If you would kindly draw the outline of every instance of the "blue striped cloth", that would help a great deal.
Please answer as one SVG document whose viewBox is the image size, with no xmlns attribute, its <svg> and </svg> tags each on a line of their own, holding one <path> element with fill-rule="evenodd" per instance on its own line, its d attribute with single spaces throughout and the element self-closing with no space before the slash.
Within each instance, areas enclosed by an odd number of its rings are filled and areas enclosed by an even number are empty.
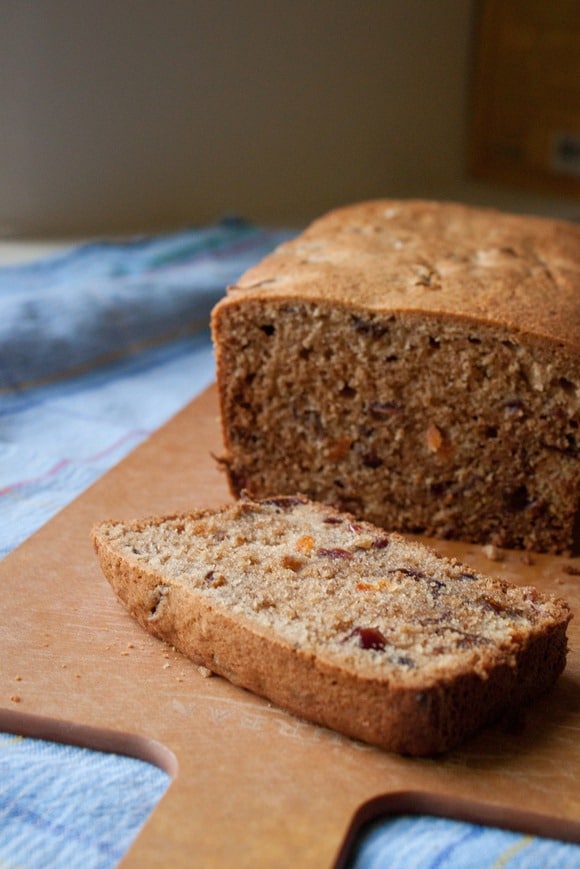
<svg viewBox="0 0 580 869">
<path fill-rule="evenodd" d="M 228 283 L 292 232 L 262 229 L 239 219 L 227 219 L 217 225 L 120 243 L 94 242 L 30 264 L 0 268 L 0 556 L 6 555 L 200 392 L 213 378 L 213 359 L 208 330 L 209 311 Z M 164 772 L 138 760 L 0 733 L 0 869 L 80 866 L 107 869 L 119 862 L 170 783 Z M 375 867 L 446 867 L 563 867 L 580 869 L 580 847 L 448 820 L 404 817 L 376 822 L 360 839 L 350 861 L 356 869 Z"/>
<path fill-rule="evenodd" d="M 129 758 L 0 733 L 0 866 L 4 869 L 40 869 L 83 866 L 87 869 L 116 866 L 131 844 L 137 832 L 168 786 L 167 776 L 154 766 Z"/>
<path fill-rule="evenodd" d="M 352 869 L 438 869 L 578 869 L 580 865 L 580 847 L 573 845 L 444 818 L 403 816 L 389 821 L 380 820 L 366 830 L 353 856 Z"/>
</svg>

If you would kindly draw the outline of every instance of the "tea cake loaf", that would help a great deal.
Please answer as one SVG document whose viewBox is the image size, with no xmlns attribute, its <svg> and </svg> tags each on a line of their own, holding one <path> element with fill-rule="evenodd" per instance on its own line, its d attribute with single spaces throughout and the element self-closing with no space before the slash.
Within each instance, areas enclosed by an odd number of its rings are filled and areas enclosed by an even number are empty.
<svg viewBox="0 0 580 869">
<path fill-rule="evenodd" d="M 298 496 L 280 496 L 256 502 L 247 498 L 218 510 L 129 522 L 107 521 L 95 527 L 92 538 L 104 574 L 127 609 L 147 631 L 168 642 L 197 663 L 307 720 L 392 751 L 413 755 L 428 755 L 448 750 L 503 712 L 549 689 L 565 666 L 569 609 L 562 600 L 541 595 L 533 587 L 517 587 L 499 579 L 488 578 L 419 544 Z"/>
<path fill-rule="evenodd" d="M 580 225 L 543 218 L 512 215 L 450 203 L 379 200 L 339 209 L 326 215 L 247 272 L 216 306 L 212 320 L 224 445 L 223 462 L 234 495 L 247 488 L 255 497 L 299 491 L 389 529 L 506 546 L 569 554 L 578 550 L 580 486 L 579 434 L 580 410 Z"/>
</svg>

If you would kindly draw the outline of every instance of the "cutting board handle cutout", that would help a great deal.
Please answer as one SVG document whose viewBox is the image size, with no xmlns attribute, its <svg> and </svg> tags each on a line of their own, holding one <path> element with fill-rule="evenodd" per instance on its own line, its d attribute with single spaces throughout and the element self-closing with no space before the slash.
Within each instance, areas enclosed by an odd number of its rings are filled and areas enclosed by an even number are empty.
<svg viewBox="0 0 580 869">
<path fill-rule="evenodd" d="M 172 751 L 156 740 L 135 734 L 90 726 L 62 720 L 4 709 L 0 709 L 0 730 L 19 736 L 43 740 L 102 752 L 130 757 L 149 763 L 161 769 L 173 780 L 178 776 L 178 760 Z"/>
<path fill-rule="evenodd" d="M 580 822 L 496 804 L 475 801 L 453 796 L 417 791 L 401 791 L 373 798 L 362 805 L 355 814 L 341 846 L 334 869 L 347 869 L 352 858 L 352 850 L 366 825 L 381 818 L 386 819 L 404 815 L 425 815 L 493 827 L 511 832 L 559 840 L 580 845 Z"/>
</svg>

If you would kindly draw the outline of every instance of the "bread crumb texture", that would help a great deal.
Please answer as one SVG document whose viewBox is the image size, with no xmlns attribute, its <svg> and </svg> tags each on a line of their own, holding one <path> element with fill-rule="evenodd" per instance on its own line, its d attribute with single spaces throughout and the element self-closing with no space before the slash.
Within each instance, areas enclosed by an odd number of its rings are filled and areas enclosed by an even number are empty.
<svg viewBox="0 0 580 869">
<path fill-rule="evenodd" d="M 514 548 L 563 553 L 580 551 L 580 459 L 578 435 L 580 420 L 580 225 L 443 203 L 378 201 L 331 212 L 248 271 L 215 308 L 212 317 L 224 442 L 223 462 L 234 495 L 247 488 L 256 497 L 298 491 L 390 529 Z"/>
<path fill-rule="evenodd" d="M 423 753 L 456 742 L 465 727 L 472 730 L 472 709 L 460 709 L 473 692 L 480 708 L 478 724 L 505 702 L 546 689 L 564 667 L 569 609 L 563 601 L 480 574 L 421 545 L 300 496 L 278 496 L 258 502 L 245 498 L 220 510 L 127 523 L 107 522 L 97 526 L 92 537 L 105 574 L 120 598 L 146 629 L 173 644 L 200 665 L 274 700 L 292 711 L 369 741 L 406 752 Z M 422 706 L 428 707 L 439 723 L 429 722 L 422 743 L 405 741 L 401 733 L 414 731 L 407 717 Z M 396 697 L 381 735 L 368 723 L 379 707 L 383 719 L 391 698 Z M 357 695 L 373 695 L 360 703 L 366 726 L 356 724 Z M 447 693 L 449 723 L 444 725 L 440 707 Z"/>
</svg>

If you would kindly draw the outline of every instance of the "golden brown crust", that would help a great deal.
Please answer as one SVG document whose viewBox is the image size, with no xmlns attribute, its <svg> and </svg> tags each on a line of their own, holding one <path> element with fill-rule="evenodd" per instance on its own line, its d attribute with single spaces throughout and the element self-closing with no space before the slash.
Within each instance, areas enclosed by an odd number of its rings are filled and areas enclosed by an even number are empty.
<svg viewBox="0 0 580 869">
<path fill-rule="evenodd" d="M 537 217 L 508 214 L 489 209 L 420 200 L 376 200 L 334 210 L 318 220 L 296 239 L 284 244 L 243 276 L 221 304 L 235 304 L 241 299 L 303 299 L 364 308 L 374 312 L 426 312 L 446 317 L 494 324 L 580 349 L 580 226 L 569 222 Z"/>
<path fill-rule="evenodd" d="M 247 486 L 258 498 L 273 492 L 302 492 L 392 530 L 562 554 L 580 552 L 580 226 L 566 222 L 507 214 L 450 203 L 379 200 L 333 211 L 247 272 L 216 307 L 212 316 L 224 449 L 223 463 L 234 496 Z"/>
<path fill-rule="evenodd" d="M 240 575 L 247 555 L 248 517 L 255 517 L 261 536 L 271 520 L 274 540 L 288 517 L 308 503 L 301 498 L 278 509 L 273 498 L 264 506 L 250 500 L 216 511 L 201 511 L 190 516 L 157 518 L 130 523 L 103 522 L 93 530 L 93 541 L 103 572 L 123 604 L 144 629 L 170 643 L 200 665 L 306 719 L 392 751 L 414 755 L 427 755 L 447 750 L 496 717 L 508 703 L 521 703 L 549 688 L 566 664 L 566 627 L 571 614 L 563 601 L 544 599 L 528 588 L 520 591 L 500 581 L 470 576 L 468 584 L 478 583 L 494 605 L 485 609 L 484 620 L 497 620 L 504 631 L 505 612 L 499 617 L 499 609 L 534 599 L 528 610 L 533 620 L 543 605 L 548 608 L 535 625 L 517 617 L 507 646 L 486 644 L 476 649 L 477 664 L 459 656 L 457 666 L 429 674 L 428 669 L 404 672 L 405 666 L 377 669 L 360 662 L 366 653 L 351 657 L 341 649 L 329 652 L 322 641 L 290 641 L 276 625 L 265 622 L 230 596 L 225 603 L 218 594 L 208 595 L 195 579 L 196 573 L 205 571 L 208 564 L 191 561 L 173 571 L 148 556 L 140 542 L 163 526 L 174 535 L 155 542 L 154 550 L 168 566 L 179 545 L 185 550 L 198 547 L 201 534 L 213 561 L 219 565 L 212 544 L 227 527 L 228 541 L 245 538 L 233 556 L 239 563 Z M 355 533 L 359 555 L 372 550 L 374 540 L 384 541 L 384 531 L 364 525 L 351 532 L 352 518 L 316 504 L 314 511 L 306 506 L 304 531 L 309 530 L 316 514 L 322 524 L 311 532 L 315 535 L 326 533 L 330 516 L 333 533 L 343 535 L 346 547 Z M 460 566 L 395 536 L 389 541 L 397 559 L 424 559 L 425 570 L 431 570 L 435 562 L 449 583 L 457 578 Z M 270 579 L 266 593 L 286 597 L 284 570 Z M 255 594 L 258 599 L 264 579 L 263 564 L 254 569 Z M 303 582 L 315 583 L 319 562 L 313 561 L 312 571 L 303 575 Z M 337 517 L 347 523 L 338 531 L 334 523 Z M 274 545 L 266 560 L 272 561 L 278 550 Z M 500 603 L 501 595 L 508 591 L 510 603 Z M 305 553 L 304 545 L 299 543 L 296 552 Z M 332 613 L 333 601 L 328 598 L 328 610 Z M 225 572 L 234 570 L 231 560 Z"/>
</svg>

